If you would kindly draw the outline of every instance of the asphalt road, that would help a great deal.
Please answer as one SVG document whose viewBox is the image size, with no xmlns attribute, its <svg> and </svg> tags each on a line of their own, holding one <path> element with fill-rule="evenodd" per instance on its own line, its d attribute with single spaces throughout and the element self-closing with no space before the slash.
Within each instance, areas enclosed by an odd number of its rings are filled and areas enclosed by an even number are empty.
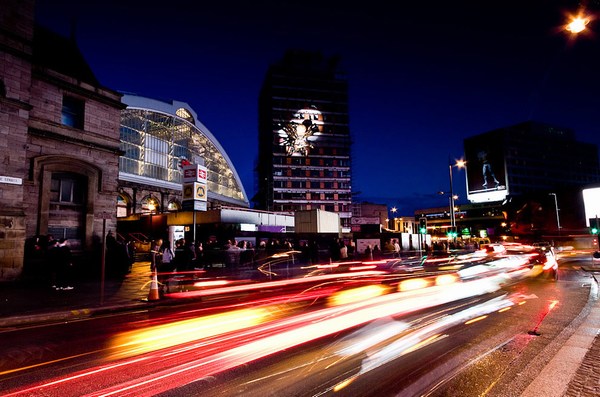
<svg viewBox="0 0 600 397">
<path fill-rule="evenodd" d="M 374 346 L 351 357 L 341 357 L 339 353 L 344 340 L 360 343 L 360 330 L 335 335 L 247 366 L 232 372 L 209 378 L 163 394 L 165 396 L 230 396 L 234 395 L 255 396 L 306 396 L 311 395 L 362 396 L 518 396 L 548 362 L 567 337 L 564 331 L 577 317 L 587 302 L 590 291 L 589 276 L 565 264 L 561 269 L 559 282 L 543 280 L 532 280 L 508 287 L 500 293 L 492 294 L 403 318 L 403 321 L 424 327 L 462 310 L 501 296 L 504 291 L 517 303 L 507 311 L 490 313 L 487 317 L 469 325 L 463 323 L 442 330 L 444 335 L 420 348 L 392 359 L 371 371 L 365 371 L 371 357 L 384 350 L 383 346 Z"/>
<path fill-rule="evenodd" d="M 220 316 L 225 300 L 209 305 L 203 303 L 181 307 L 160 308 L 60 324 L 45 325 L 4 332 L 0 335 L 0 391 L 28 395 L 102 395 L 126 395 L 145 395 L 186 396 L 203 395 L 226 396 L 274 396 L 347 395 L 351 396 L 422 395 L 448 396 L 477 395 L 518 396 L 550 359 L 569 335 L 568 330 L 589 300 L 591 278 L 574 263 L 562 262 L 558 281 L 531 279 L 492 292 L 429 305 L 430 301 L 458 291 L 438 290 L 435 295 L 406 295 L 397 301 L 383 301 L 363 308 L 359 306 L 348 316 L 348 310 L 314 304 L 334 290 L 321 290 L 324 295 L 306 295 L 307 299 L 289 304 L 290 296 L 279 302 L 281 290 L 272 295 L 268 303 L 238 296 L 227 304 L 227 310 L 256 309 L 268 304 L 268 310 L 260 314 L 269 317 L 261 324 L 216 331 L 203 338 L 199 337 L 216 322 L 225 322 Z M 140 332 L 176 323 L 188 325 L 200 317 L 215 320 L 196 325 L 190 338 L 179 340 L 174 337 L 185 332 L 171 327 L 166 342 Z M 371 320 L 344 327 L 341 323 L 363 311 L 365 315 L 375 314 Z M 139 340 L 119 339 L 130 335 L 152 340 L 147 351 Z M 412 298 L 414 306 L 382 313 L 395 305 L 399 307 Z M 313 339 L 308 332 L 324 331 Z M 249 307 L 240 301 L 253 302 Z M 327 325 L 333 330 L 324 332 Z"/>
</svg>

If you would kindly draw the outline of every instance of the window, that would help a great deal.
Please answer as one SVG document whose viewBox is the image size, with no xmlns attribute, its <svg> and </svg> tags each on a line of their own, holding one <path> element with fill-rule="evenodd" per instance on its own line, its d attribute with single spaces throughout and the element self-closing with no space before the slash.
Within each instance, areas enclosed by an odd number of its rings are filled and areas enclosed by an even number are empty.
<svg viewBox="0 0 600 397">
<path fill-rule="evenodd" d="M 79 129 L 83 129 L 84 125 L 84 113 L 85 105 L 84 101 L 73 97 L 68 96 L 64 96 L 62 108 L 61 119 L 62 124 L 68 126 Z"/>
<path fill-rule="evenodd" d="M 181 209 L 181 205 L 176 201 L 173 200 L 168 203 L 168 208 L 167 206 L 168 211 L 177 211 Z"/>
<path fill-rule="evenodd" d="M 141 209 L 144 214 L 160 213 L 160 208 L 158 200 L 155 198 L 150 196 L 146 196 L 141 202 Z"/>
<path fill-rule="evenodd" d="M 164 140 L 149 135 L 146 139 L 146 144 L 145 159 L 147 163 L 154 164 L 166 168 L 167 166 L 168 142 Z"/>
<path fill-rule="evenodd" d="M 83 204 L 85 200 L 85 191 L 86 185 L 82 178 L 74 174 L 64 173 L 56 173 L 52 175 L 51 184 L 50 201 L 54 203 L 72 204 L 79 205 Z"/>
<path fill-rule="evenodd" d="M 129 214 L 129 204 L 130 202 L 128 198 L 123 194 L 119 194 L 117 197 L 117 218 L 123 217 L 127 217 Z"/>
</svg>

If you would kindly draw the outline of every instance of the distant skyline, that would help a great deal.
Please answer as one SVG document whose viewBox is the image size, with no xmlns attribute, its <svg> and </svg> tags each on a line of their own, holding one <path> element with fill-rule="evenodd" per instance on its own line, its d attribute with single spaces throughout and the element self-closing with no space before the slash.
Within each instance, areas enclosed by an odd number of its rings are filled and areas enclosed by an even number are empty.
<svg viewBox="0 0 600 397">
<path fill-rule="evenodd" d="M 255 194 L 254 168 L 258 151 L 258 93 L 268 67 L 292 48 L 321 51 L 325 56 L 340 56 L 349 81 L 350 128 L 353 138 L 353 191 L 363 200 L 398 207 L 398 215 L 412 215 L 416 209 L 447 205 L 448 199 L 436 194 L 449 188 L 448 162 L 463 157 L 463 138 L 530 120 L 572 129 L 579 141 L 600 144 L 600 8 L 597 0 L 587 4 L 591 19 L 585 32 L 575 37 L 562 29 L 570 14 L 576 14 L 581 4 L 571 1 L 503 1 L 413 2 L 399 5 L 400 10 L 391 10 L 383 0 L 356 5 L 340 1 L 294 3 L 271 1 L 245 2 L 197 2 L 178 0 L 162 3 L 139 1 L 113 1 L 37 0 L 37 22 L 69 37 L 73 27 L 78 45 L 101 84 L 115 90 L 163 100 L 175 100 L 188 103 L 223 146 L 239 174 L 249 199 Z M 454 186 L 459 205 L 466 203 L 464 170 L 454 169 Z"/>
</svg>

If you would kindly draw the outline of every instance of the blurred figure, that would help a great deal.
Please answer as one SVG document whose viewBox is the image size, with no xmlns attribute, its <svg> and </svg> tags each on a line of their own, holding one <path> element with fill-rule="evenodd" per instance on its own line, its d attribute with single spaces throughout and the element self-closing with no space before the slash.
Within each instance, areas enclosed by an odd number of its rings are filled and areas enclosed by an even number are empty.
<svg viewBox="0 0 600 397">
<path fill-rule="evenodd" d="M 340 260 L 344 260 L 348 259 L 348 252 L 347 247 L 343 240 L 340 239 L 339 241 L 340 259 Z"/>
<path fill-rule="evenodd" d="M 185 239 L 181 238 L 182 239 L 177 240 L 174 252 L 174 256 L 175 260 L 173 262 L 174 266 L 174 270 L 181 271 L 185 271 L 190 269 L 191 262 L 192 258 L 192 252 L 186 243 Z"/>
<path fill-rule="evenodd" d="M 162 251 L 160 255 L 160 263 L 157 268 L 160 273 L 166 272 L 170 272 L 174 270 L 174 260 L 176 255 L 171 248 L 170 241 L 166 240 L 162 246 Z"/>
<path fill-rule="evenodd" d="M 68 240 L 64 238 L 61 238 L 53 249 L 55 255 L 54 257 L 56 261 L 56 271 L 55 290 L 71 290 L 75 288 L 69 284 L 71 280 L 72 260 L 71 251 L 68 245 Z"/>
<path fill-rule="evenodd" d="M 394 249 L 394 258 L 399 258 L 400 256 L 400 246 L 397 240 L 395 239 L 393 239 L 392 242 Z"/>
<path fill-rule="evenodd" d="M 372 261 L 373 259 L 373 255 L 371 246 L 370 244 L 365 248 L 365 252 L 364 250 L 366 260 Z"/>
<path fill-rule="evenodd" d="M 155 271 L 160 265 L 161 263 L 161 259 L 163 240 L 161 239 L 156 239 L 158 240 L 154 240 L 151 244 L 151 251 L 150 249 L 151 257 L 151 271 Z"/>
<path fill-rule="evenodd" d="M 381 251 L 378 245 L 377 244 L 373 246 L 372 254 L 373 260 L 380 260 L 381 258 Z"/>
<path fill-rule="evenodd" d="M 340 260 L 340 247 L 338 239 L 332 239 L 330 243 L 329 248 L 330 259 L 332 262 L 336 262 Z"/>
</svg>

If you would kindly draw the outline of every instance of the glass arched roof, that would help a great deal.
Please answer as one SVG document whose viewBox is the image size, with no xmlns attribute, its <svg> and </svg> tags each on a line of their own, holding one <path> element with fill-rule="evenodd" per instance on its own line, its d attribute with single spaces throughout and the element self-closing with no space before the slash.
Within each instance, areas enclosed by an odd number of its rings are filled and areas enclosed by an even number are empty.
<svg viewBox="0 0 600 397">
<path fill-rule="evenodd" d="M 181 190 L 181 160 L 203 165 L 208 168 L 208 199 L 223 201 L 235 205 L 249 207 L 249 201 L 235 168 L 220 144 L 208 129 L 199 121 L 195 113 L 188 104 L 175 101 L 169 103 L 138 96 L 126 94 L 121 101 L 128 106 L 121 113 L 121 123 L 120 132 L 121 148 L 125 154 L 120 158 L 119 179 Z"/>
</svg>

